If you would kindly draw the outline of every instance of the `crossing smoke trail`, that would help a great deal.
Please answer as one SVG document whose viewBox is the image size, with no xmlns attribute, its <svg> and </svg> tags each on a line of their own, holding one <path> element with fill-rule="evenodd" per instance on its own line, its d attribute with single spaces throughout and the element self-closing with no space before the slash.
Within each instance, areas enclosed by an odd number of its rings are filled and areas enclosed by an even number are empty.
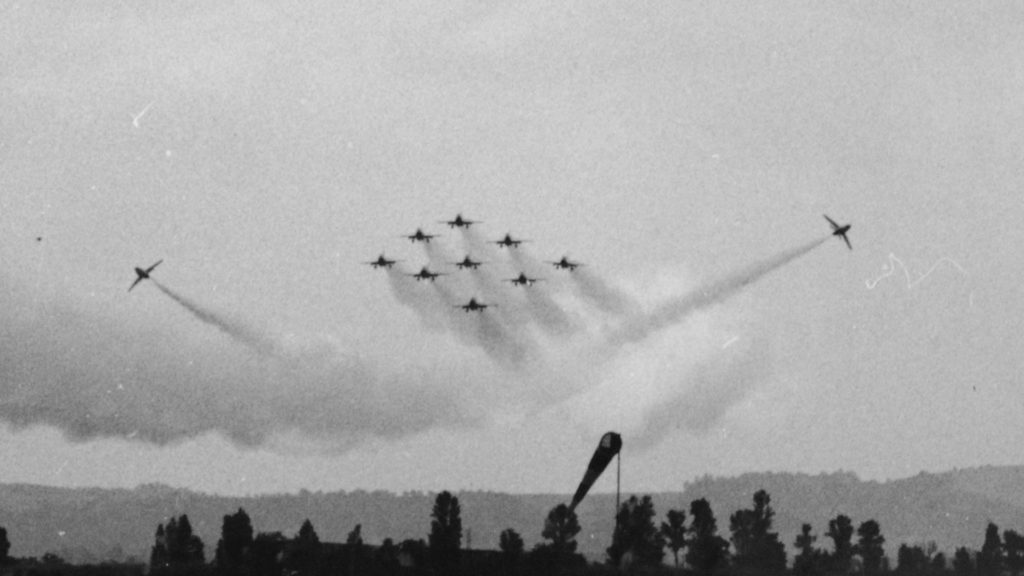
<svg viewBox="0 0 1024 576">
<path fill-rule="evenodd" d="M 829 236 L 786 251 L 751 265 L 737 273 L 707 285 L 681 297 L 665 302 L 649 313 L 634 317 L 610 336 L 608 340 L 611 344 L 619 345 L 641 341 L 652 334 L 677 323 L 685 318 L 692 312 L 720 302 L 771 272 L 806 254 L 826 241 Z"/>
<path fill-rule="evenodd" d="M 156 280 L 151 278 L 152 282 L 156 285 L 159 290 L 179 304 L 200 320 L 217 328 L 237 341 L 264 355 L 273 355 L 279 352 L 278 348 L 275 342 L 260 334 L 254 329 L 237 320 L 228 319 L 222 315 L 209 310 L 173 291 Z"/>
</svg>

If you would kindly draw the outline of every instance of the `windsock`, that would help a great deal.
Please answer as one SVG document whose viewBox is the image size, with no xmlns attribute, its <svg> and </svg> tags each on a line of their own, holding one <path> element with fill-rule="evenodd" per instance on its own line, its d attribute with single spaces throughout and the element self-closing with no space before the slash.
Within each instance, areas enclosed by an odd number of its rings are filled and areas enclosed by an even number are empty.
<svg viewBox="0 0 1024 576">
<path fill-rule="evenodd" d="M 619 452 L 622 446 L 621 436 L 614 432 L 607 432 L 602 437 L 593 455 L 586 471 L 572 499 L 569 509 L 573 511 L 583 499 L 589 490 L 611 461 Z"/>
</svg>

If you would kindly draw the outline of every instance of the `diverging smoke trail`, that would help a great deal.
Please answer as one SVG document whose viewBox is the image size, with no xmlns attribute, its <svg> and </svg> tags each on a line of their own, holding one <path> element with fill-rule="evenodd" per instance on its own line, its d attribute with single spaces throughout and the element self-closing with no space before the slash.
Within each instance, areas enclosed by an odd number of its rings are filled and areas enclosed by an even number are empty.
<svg viewBox="0 0 1024 576">
<path fill-rule="evenodd" d="M 183 307 L 200 320 L 217 328 L 237 341 L 253 349 L 262 354 L 271 355 L 278 352 L 276 343 L 272 340 L 261 334 L 255 329 L 238 320 L 231 319 L 205 308 L 198 304 L 178 294 L 154 279 L 151 279 L 158 289 Z"/>
<path fill-rule="evenodd" d="M 617 345 L 643 340 L 652 334 L 677 323 L 684 319 L 692 312 L 723 301 L 743 288 L 816 248 L 829 238 L 823 238 L 783 252 L 749 266 L 736 273 L 706 285 L 688 294 L 665 302 L 649 313 L 633 317 L 609 337 L 610 343 Z"/>
</svg>

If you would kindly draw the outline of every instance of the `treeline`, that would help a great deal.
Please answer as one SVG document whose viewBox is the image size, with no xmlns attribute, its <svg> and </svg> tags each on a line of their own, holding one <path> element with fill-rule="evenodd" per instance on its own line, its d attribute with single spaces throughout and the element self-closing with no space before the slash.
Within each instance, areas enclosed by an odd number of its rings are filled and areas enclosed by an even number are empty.
<svg viewBox="0 0 1024 576">
<path fill-rule="evenodd" d="M 805 524 L 793 543 L 796 553 L 791 559 L 773 526 L 774 511 L 768 492 L 759 489 L 753 496 L 751 507 L 738 510 L 729 516 L 728 539 L 720 533 L 710 503 L 704 498 L 692 501 L 688 510 L 669 510 L 659 523 L 650 496 L 630 497 L 618 510 L 615 529 L 603 562 L 589 564 L 577 550 L 577 536 L 582 530 L 575 512 L 562 503 L 548 511 L 541 532 L 542 542 L 527 551 L 522 536 L 510 527 L 501 532 L 496 551 L 464 548 L 460 500 L 447 491 L 437 495 L 431 514 L 430 530 L 425 539 L 407 539 L 397 543 L 388 538 L 378 544 L 363 543 L 360 524 L 352 528 L 344 543 L 322 542 L 308 518 L 291 538 L 279 532 L 257 532 L 243 508 L 224 516 L 219 540 L 211 551 L 194 532 L 186 514 L 157 525 L 148 565 L 137 563 L 72 566 L 50 553 L 41 558 L 11 559 L 7 531 L 0 526 L 0 575 L 26 576 L 47 575 L 85 576 L 89 575 L 218 576 L 388 576 L 425 574 L 464 576 L 479 574 L 544 574 L 683 573 L 698 576 L 832 576 L 852 574 L 910 576 L 1019 576 L 1024 569 L 1024 536 L 1013 530 L 1002 531 L 990 521 L 979 550 L 961 547 L 949 558 L 933 544 L 901 545 L 894 560 L 885 555 L 883 529 L 873 518 L 857 524 L 843 513 L 830 520 L 819 538 L 810 524 Z"/>
</svg>

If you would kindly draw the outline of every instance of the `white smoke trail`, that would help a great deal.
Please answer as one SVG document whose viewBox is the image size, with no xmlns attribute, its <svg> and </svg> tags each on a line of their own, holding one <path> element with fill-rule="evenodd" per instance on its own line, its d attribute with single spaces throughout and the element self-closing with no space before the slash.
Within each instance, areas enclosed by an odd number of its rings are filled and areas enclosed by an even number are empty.
<svg viewBox="0 0 1024 576">
<path fill-rule="evenodd" d="M 218 327 L 276 355 L 252 355 L 247 348 L 207 341 L 197 342 L 157 322 L 132 320 L 122 309 L 106 310 L 82 302 L 47 299 L 33 316 L 24 312 L 36 296 L 0 273 L 0 420 L 16 428 L 50 424 L 74 441 L 113 437 L 163 445 L 212 433 L 219 434 L 242 446 L 257 446 L 279 436 L 295 433 L 323 441 L 325 447 L 344 450 L 374 439 L 401 438 L 430 429 L 475 424 L 481 413 L 466 406 L 469 378 L 460 373 L 396 372 L 389 366 L 387 372 L 347 351 L 331 338 L 322 336 L 277 338 L 255 335 L 228 322 Z M 205 310 L 182 298 L 194 315 Z M 204 322 L 215 324 L 221 315 L 206 315 Z"/>
<path fill-rule="evenodd" d="M 439 305 L 436 292 L 428 289 L 412 277 L 408 271 L 398 266 L 393 266 L 386 270 L 389 283 L 393 293 L 399 302 L 411 308 L 419 315 L 423 325 L 434 332 L 441 331 L 446 325 L 446 316 Z"/>
<path fill-rule="evenodd" d="M 723 301 L 746 286 L 812 250 L 826 241 L 826 237 L 786 251 L 751 265 L 736 273 L 702 287 L 686 295 L 665 302 L 649 313 L 635 316 L 610 335 L 608 341 L 614 345 L 640 341 L 660 330 L 677 323 L 684 319 L 692 312 Z"/>
<path fill-rule="evenodd" d="M 253 327 L 238 319 L 232 319 L 221 313 L 214 312 L 183 296 L 173 291 L 156 280 L 151 278 L 151 280 L 158 289 L 203 322 L 215 327 L 239 342 L 264 355 L 272 355 L 280 353 L 276 343 Z"/>
<path fill-rule="evenodd" d="M 604 312 L 620 316 L 637 314 L 641 307 L 624 292 L 610 284 L 589 269 L 581 268 L 569 273 L 573 280 L 577 293 Z"/>
</svg>

